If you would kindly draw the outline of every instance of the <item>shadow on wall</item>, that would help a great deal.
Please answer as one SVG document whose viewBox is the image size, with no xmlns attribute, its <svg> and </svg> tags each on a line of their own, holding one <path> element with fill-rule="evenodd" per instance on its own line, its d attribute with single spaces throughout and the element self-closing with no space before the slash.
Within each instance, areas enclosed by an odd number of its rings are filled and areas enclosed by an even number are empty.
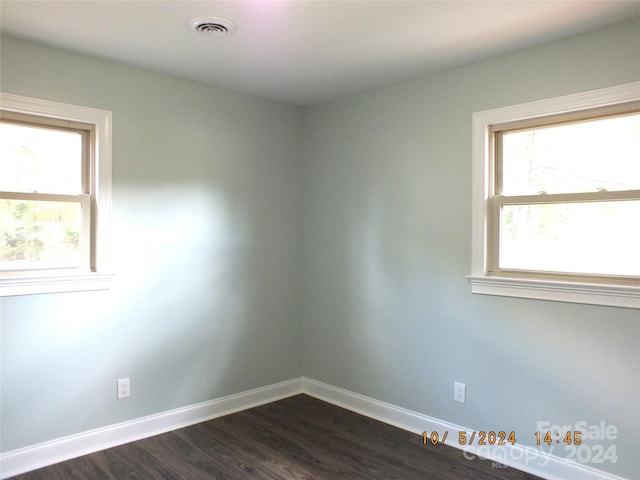
<svg viewBox="0 0 640 480">
<path fill-rule="evenodd" d="M 140 193 L 128 191 L 120 193 L 126 202 L 136 205 L 116 228 L 119 235 L 118 252 L 118 281 L 114 289 L 115 315 L 136 323 L 136 335 L 126 349 L 137 358 L 129 358 L 129 363 L 138 365 L 151 394 L 155 388 L 163 388 L 164 402 L 168 408 L 210 399 L 220 395 L 219 387 L 238 348 L 242 334 L 247 328 L 247 245 L 250 235 L 250 219 L 241 201 L 207 187 L 177 185 Z"/>
<path fill-rule="evenodd" d="M 434 317 L 442 314 L 443 306 L 453 294 L 450 283 L 453 246 L 442 238 L 442 233 L 423 214 L 424 210 L 412 203 L 420 188 L 387 190 L 385 185 L 379 185 L 362 195 L 366 200 L 356 200 L 349 211 L 347 244 L 349 251 L 346 268 L 347 297 L 345 301 L 348 306 L 346 322 L 352 358 L 356 358 L 361 367 L 356 366 L 351 380 L 367 385 L 387 385 L 386 391 L 391 395 L 386 401 L 395 401 L 393 390 L 401 390 L 399 382 L 404 381 L 425 383 L 420 375 L 437 363 L 437 359 L 431 359 L 432 333 L 427 327 Z M 397 370 L 398 364 L 407 366 L 399 377 Z"/>
</svg>

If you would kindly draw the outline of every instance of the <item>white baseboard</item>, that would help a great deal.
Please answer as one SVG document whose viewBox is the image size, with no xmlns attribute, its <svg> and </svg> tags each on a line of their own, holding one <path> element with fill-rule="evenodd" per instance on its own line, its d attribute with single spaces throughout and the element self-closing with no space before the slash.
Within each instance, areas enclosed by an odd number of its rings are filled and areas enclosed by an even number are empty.
<svg viewBox="0 0 640 480">
<path fill-rule="evenodd" d="M 191 425 L 302 393 L 302 379 L 294 379 L 205 402 L 97 429 L 0 454 L 0 478 L 4 479 L 73 458 Z"/>
<path fill-rule="evenodd" d="M 474 430 L 386 403 L 317 381 L 303 377 L 303 393 L 366 416 L 417 434 L 437 431 L 441 439 L 445 431 L 448 432 L 446 444 L 465 451 L 465 456 L 476 461 L 489 461 L 515 468 L 549 480 L 625 480 L 625 479 L 579 463 L 570 461 L 527 446 L 513 445 L 477 447 L 460 446 L 458 442 L 458 433 L 462 431 L 470 432 Z"/>
<path fill-rule="evenodd" d="M 461 447 L 457 441 L 459 432 L 473 430 L 383 402 L 308 378 L 301 377 L 287 381 L 169 411 L 7 452 L 0 455 L 0 480 L 56 463 L 219 417 L 302 393 L 309 395 L 366 416 L 417 434 L 436 431 L 442 436 L 448 431 L 446 444 L 463 450 L 470 460 L 477 456 L 489 459 L 476 458 L 476 461 L 491 461 L 516 468 L 549 480 L 626 480 L 619 477 L 529 447 L 509 444 L 498 447 Z"/>
</svg>

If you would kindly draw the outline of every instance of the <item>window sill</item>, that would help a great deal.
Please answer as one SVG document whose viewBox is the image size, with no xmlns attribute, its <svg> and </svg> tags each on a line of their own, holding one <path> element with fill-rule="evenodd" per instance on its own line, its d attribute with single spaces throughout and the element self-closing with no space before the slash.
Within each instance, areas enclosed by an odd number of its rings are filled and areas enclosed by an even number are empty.
<svg viewBox="0 0 640 480">
<path fill-rule="evenodd" d="M 51 276 L 34 276 L 6 277 L 0 278 L 0 297 L 39 294 L 105 290 L 110 289 L 114 274 L 97 273 L 70 274 Z"/>
<path fill-rule="evenodd" d="M 495 276 L 469 275 L 468 277 L 472 285 L 472 293 L 481 294 L 524 298 L 578 303 L 640 309 L 640 287 L 605 284 L 596 284 L 549 280 L 499 277 Z"/>
</svg>

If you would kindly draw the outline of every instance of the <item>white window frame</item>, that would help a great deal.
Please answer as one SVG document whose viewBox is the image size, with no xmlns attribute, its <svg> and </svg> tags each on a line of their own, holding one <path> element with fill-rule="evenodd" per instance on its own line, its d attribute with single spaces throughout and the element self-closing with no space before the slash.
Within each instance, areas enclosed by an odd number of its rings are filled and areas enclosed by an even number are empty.
<svg viewBox="0 0 640 480">
<path fill-rule="evenodd" d="M 95 143 L 89 155 L 91 164 L 89 181 L 91 185 L 89 198 L 81 201 L 90 202 L 90 209 L 83 208 L 84 213 L 91 212 L 90 224 L 90 246 L 91 268 L 87 270 L 40 270 L 0 273 L 0 297 L 33 294 L 71 292 L 109 289 L 113 276 L 110 263 L 111 178 L 112 177 L 111 154 L 112 113 L 108 111 L 5 93 L 0 93 L 0 109 L 4 111 L 46 118 L 91 125 L 95 133 Z"/>
<path fill-rule="evenodd" d="M 490 228 L 492 187 L 493 177 L 492 126 L 553 115 L 565 114 L 626 103 L 640 100 L 640 82 L 633 83 L 534 102 L 478 112 L 472 114 L 473 130 L 472 211 L 472 256 L 471 273 L 468 277 L 471 283 L 472 293 L 611 306 L 634 308 L 640 308 L 640 287 L 610 283 L 591 283 L 587 281 L 550 278 L 522 278 L 490 273 L 489 237 L 492 233 Z"/>
</svg>

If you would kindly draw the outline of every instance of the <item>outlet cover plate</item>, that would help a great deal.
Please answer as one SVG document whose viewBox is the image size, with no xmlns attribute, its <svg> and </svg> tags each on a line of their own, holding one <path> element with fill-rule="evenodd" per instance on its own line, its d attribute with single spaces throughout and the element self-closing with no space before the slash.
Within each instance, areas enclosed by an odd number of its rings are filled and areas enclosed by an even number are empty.
<svg viewBox="0 0 640 480">
<path fill-rule="evenodd" d="M 117 398 L 120 399 L 126 398 L 130 396 L 131 392 L 130 391 L 130 378 L 123 378 L 117 380 Z"/>
<path fill-rule="evenodd" d="M 458 382 L 454 382 L 454 400 L 461 403 L 465 403 L 466 401 L 466 384 Z"/>
</svg>

